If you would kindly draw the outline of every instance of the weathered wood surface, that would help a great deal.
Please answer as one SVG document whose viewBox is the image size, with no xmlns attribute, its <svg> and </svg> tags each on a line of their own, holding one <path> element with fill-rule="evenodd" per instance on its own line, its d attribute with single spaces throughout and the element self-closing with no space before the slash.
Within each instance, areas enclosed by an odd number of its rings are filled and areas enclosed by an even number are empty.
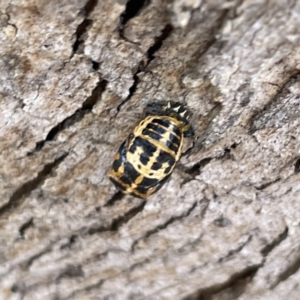
<svg viewBox="0 0 300 300">
<path fill-rule="evenodd" d="M 299 299 L 300 287 L 300 182 L 300 106 L 300 1 L 284 0 L 205 1 L 197 0 L 150 1 L 76 0 L 68 1 L 0 0 L 0 160 L 0 299 L 241 299 Z M 192 111 L 196 135 L 194 141 L 187 141 L 185 153 L 169 182 L 146 202 L 128 196 L 120 197 L 106 177 L 114 152 L 140 118 L 145 105 L 152 100 L 170 99 L 185 102 Z"/>
</svg>

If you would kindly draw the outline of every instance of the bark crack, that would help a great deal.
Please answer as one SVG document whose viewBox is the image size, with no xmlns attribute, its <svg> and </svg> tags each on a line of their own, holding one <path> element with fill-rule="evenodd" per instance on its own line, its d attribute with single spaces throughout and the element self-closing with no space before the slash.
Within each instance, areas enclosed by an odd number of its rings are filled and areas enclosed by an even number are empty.
<svg viewBox="0 0 300 300">
<path fill-rule="evenodd" d="M 300 158 L 297 158 L 297 160 L 294 165 L 294 173 L 296 174 L 300 173 Z"/>
<path fill-rule="evenodd" d="M 133 83 L 131 87 L 129 89 L 129 95 L 118 105 L 117 109 L 117 113 L 121 110 L 122 106 L 129 101 L 134 94 L 137 88 L 138 82 L 139 84 L 139 79 L 138 75 L 141 71 L 143 62 L 141 62 L 137 70 L 133 76 Z"/>
<path fill-rule="evenodd" d="M 0 207 L 0 218 L 5 218 L 9 216 L 13 209 L 21 205 L 25 199 L 30 193 L 41 185 L 42 185 L 46 178 L 50 176 L 54 169 L 58 167 L 64 160 L 68 155 L 68 153 L 64 153 L 64 154 L 57 158 L 51 163 L 45 165 L 42 170 L 38 173 L 36 177 L 26 182 L 19 187 L 15 191 L 12 195 L 7 203 Z"/>
<path fill-rule="evenodd" d="M 300 268 L 300 255 L 298 255 L 298 256 L 296 259 L 289 263 L 289 264 L 285 270 L 278 275 L 276 281 L 272 284 L 270 288 L 273 289 L 279 284 L 284 281 L 297 272 Z"/>
<path fill-rule="evenodd" d="M 94 21 L 88 18 L 91 13 L 95 8 L 98 3 L 98 0 L 89 0 L 83 9 L 84 19 L 78 26 L 75 33 L 76 37 L 75 41 L 73 45 L 73 52 L 70 59 L 77 53 L 81 50 L 80 47 L 82 46 L 83 42 L 82 38 L 83 34 L 85 34 L 90 26 L 91 26 L 93 22 Z"/>
<path fill-rule="evenodd" d="M 250 234 L 245 242 L 244 242 L 236 248 L 232 249 L 224 256 L 219 259 L 219 262 L 222 262 L 230 258 L 231 257 L 235 254 L 240 252 L 245 246 L 251 242 L 252 238 L 252 237 Z"/>
<path fill-rule="evenodd" d="M 142 211 L 146 203 L 146 201 L 142 201 L 136 206 L 135 206 L 122 215 L 119 216 L 111 220 L 111 221 L 108 225 L 103 224 L 99 226 L 93 227 L 87 229 L 88 234 L 92 235 L 92 234 L 104 232 L 109 231 L 117 231 L 121 226 L 125 224 L 136 215 Z"/>
<path fill-rule="evenodd" d="M 272 185 L 276 183 L 282 179 L 280 178 L 278 178 L 272 181 L 268 182 L 267 182 L 259 186 L 254 187 L 258 190 L 263 190 Z"/>
<path fill-rule="evenodd" d="M 209 164 L 212 159 L 211 157 L 207 157 L 194 164 L 194 165 L 189 168 L 185 170 L 185 172 L 193 177 L 193 179 L 200 174 L 202 169 L 208 164 Z"/>
<path fill-rule="evenodd" d="M 128 0 L 126 6 L 125 11 L 121 14 L 119 28 L 118 27 L 120 37 L 126 40 L 127 40 L 124 36 L 124 32 L 126 25 L 130 19 L 134 18 L 141 10 L 142 9 L 149 5 L 150 1 L 151 0 Z"/>
<path fill-rule="evenodd" d="M 129 95 L 119 104 L 117 108 L 117 112 L 119 112 L 124 104 L 128 102 L 134 94 L 137 88 L 138 84 L 140 80 L 138 75 L 143 71 L 145 71 L 145 70 L 152 60 L 155 58 L 154 53 L 158 51 L 161 47 L 163 43 L 163 41 L 169 37 L 173 29 L 171 25 L 167 24 L 159 36 L 155 37 L 155 40 L 153 45 L 148 49 L 147 54 L 147 59 L 146 63 L 143 61 L 141 61 L 137 70 L 133 76 L 133 84 L 129 89 Z"/>
<path fill-rule="evenodd" d="M 55 139 L 60 132 L 64 129 L 69 127 L 82 120 L 86 114 L 91 112 L 94 106 L 100 98 L 100 96 L 105 89 L 108 81 L 103 80 L 99 81 L 99 82 L 92 92 L 90 97 L 87 98 L 82 104 L 81 108 L 77 109 L 74 113 L 63 120 L 51 129 L 48 133 L 45 139 L 36 143 L 36 148 L 32 151 L 27 153 L 28 156 L 34 155 L 37 152 L 41 151 L 46 143 Z"/>
<path fill-rule="evenodd" d="M 268 84 L 278 87 L 278 89 L 276 93 L 270 100 L 260 111 L 254 112 L 252 116 L 249 120 L 249 134 L 253 134 L 257 131 L 261 129 L 259 126 L 256 126 L 256 121 L 263 117 L 266 112 L 270 110 L 271 106 L 275 104 L 278 101 L 285 95 L 290 94 L 289 86 L 290 87 L 297 80 L 299 80 L 298 76 L 300 75 L 300 71 L 296 69 L 289 71 L 289 75 L 284 82 L 280 85 L 268 82 Z"/>
<path fill-rule="evenodd" d="M 104 207 L 107 207 L 112 206 L 118 201 L 119 201 L 124 198 L 125 194 L 124 195 L 121 191 L 117 191 L 104 205 Z M 97 207 L 96 209 L 97 211 L 101 210 L 101 207 Z"/>
<path fill-rule="evenodd" d="M 287 238 L 288 234 L 289 228 L 286 226 L 283 232 L 279 234 L 279 236 L 274 239 L 271 243 L 266 245 L 261 251 L 262 255 L 265 256 L 266 256 L 276 247 L 284 240 Z"/>
<path fill-rule="evenodd" d="M 26 230 L 34 226 L 33 217 L 32 217 L 20 227 L 19 232 L 19 238 L 24 239 L 25 237 L 24 238 Z"/>
<path fill-rule="evenodd" d="M 154 54 L 162 47 L 164 40 L 165 40 L 169 37 L 173 30 L 173 28 L 171 24 L 166 24 L 166 25 L 159 36 L 155 37 L 155 41 L 153 45 L 149 48 L 147 52 L 147 56 L 148 60 L 146 66 L 146 68 L 155 57 Z"/>
<path fill-rule="evenodd" d="M 57 276 L 56 281 L 57 282 L 59 282 L 61 279 L 66 278 L 84 277 L 84 273 L 81 265 L 68 264 L 62 272 Z"/>
<path fill-rule="evenodd" d="M 247 267 L 239 272 L 236 273 L 229 277 L 228 280 L 222 283 L 214 285 L 210 287 L 202 289 L 200 289 L 196 292 L 189 296 L 183 299 L 188 300 L 196 300 L 194 299 L 208 300 L 212 299 L 213 295 L 217 294 L 226 289 L 233 288 L 237 285 L 237 283 L 246 285 L 246 282 L 252 279 L 255 275 L 259 268 L 261 268 L 263 264 L 254 264 L 252 265 Z"/>
<path fill-rule="evenodd" d="M 135 249 L 137 245 L 140 240 L 145 240 L 157 232 L 167 228 L 168 226 L 176 221 L 180 220 L 189 216 L 196 207 L 198 203 L 197 201 L 192 204 L 192 205 L 186 212 L 182 214 L 177 216 L 173 216 L 170 218 L 165 222 L 148 231 L 141 237 L 133 242 L 132 247 L 131 245 L 132 252 L 135 252 Z"/>
</svg>

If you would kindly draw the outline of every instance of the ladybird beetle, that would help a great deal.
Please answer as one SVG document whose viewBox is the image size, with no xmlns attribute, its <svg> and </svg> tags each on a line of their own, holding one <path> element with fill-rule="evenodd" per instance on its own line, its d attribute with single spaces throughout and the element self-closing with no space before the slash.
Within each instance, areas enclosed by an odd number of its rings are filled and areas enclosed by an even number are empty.
<svg viewBox="0 0 300 300">
<path fill-rule="evenodd" d="M 161 188 L 164 183 L 169 179 L 176 164 L 180 157 L 183 143 L 183 137 L 189 137 L 193 136 L 193 129 L 189 122 L 190 112 L 179 102 L 169 102 L 149 103 L 145 110 L 145 118 L 137 125 L 133 131 L 121 145 L 115 156 L 111 169 L 109 173 L 109 178 L 120 191 L 126 194 L 130 194 L 139 198 L 145 199 Z"/>
</svg>

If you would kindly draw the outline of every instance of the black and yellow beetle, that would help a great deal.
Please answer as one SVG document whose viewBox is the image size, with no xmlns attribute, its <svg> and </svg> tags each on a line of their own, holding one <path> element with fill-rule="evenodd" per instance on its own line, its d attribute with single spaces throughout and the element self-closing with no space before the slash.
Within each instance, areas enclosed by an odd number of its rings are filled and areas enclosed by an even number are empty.
<svg viewBox="0 0 300 300">
<path fill-rule="evenodd" d="M 161 102 L 148 104 L 145 111 L 145 118 L 137 125 L 133 131 L 121 145 L 114 158 L 113 164 L 108 176 L 118 189 L 125 194 L 130 194 L 136 197 L 145 199 L 161 188 L 164 183 L 169 179 L 176 164 L 180 157 L 183 143 L 183 137 L 188 137 L 193 136 L 193 129 L 189 122 L 190 112 L 179 102 Z"/>
</svg>

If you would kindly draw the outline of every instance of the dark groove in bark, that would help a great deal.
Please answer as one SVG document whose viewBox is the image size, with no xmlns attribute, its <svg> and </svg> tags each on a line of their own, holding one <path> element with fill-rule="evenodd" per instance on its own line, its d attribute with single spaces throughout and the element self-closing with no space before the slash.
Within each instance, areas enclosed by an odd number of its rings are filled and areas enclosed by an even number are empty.
<svg viewBox="0 0 300 300">
<path fill-rule="evenodd" d="M 300 158 L 298 158 L 294 166 L 294 170 L 295 174 L 296 174 L 300 173 Z"/>
<path fill-rule="evenodd" d="M 242 284 L 247 281 L 251 280 L 262 265 L 263 264 L 258 264 L 247 267 L 243 270 L 232 275 L 226 282 L 212 286 L 207 288 L 201 289 L 191 295 L 182 299 L 186 300 L 211 300 L 213 296 L 217 294 L 226 289 L 233 288 L 239 283 Z"/>
<path fill-rule="evenodd" d="M 8 202 L 1 207 L 0 208 L 0 218 L 4 218 L 8 216 L 14 208 L 15 208 L 21 205 L 26 197 L 30 195 L 30 193 L 43 183 L 48 176 L 52 174 L 51 173 L 55 168 L 59 166 L 68 155 L 68 153 L 65 153 L 50 163 L 45 165 L 42 170 L 38 173 L 36 177 L 26 182 L 22 185 L 13 193 Z"/>
<path fill-rule="evenodd" d="M 83 289 L 76 290 L 71 293 L 68 297 L 60 298 L 59 299 L 61 300 L 74 299 L 74 295 L 75 296 L 83 292 L 85 293 L 86 292 L 95 289 L 100 288 L 105 281 L 105 280 L 102 279 L 100 280 L 94 284 L 92 284 L 83 288 Z M 84 298 L 84 293 L 83 296 Z"/>
<path fill-rule="evenodd" d="M 277 246 L 284 240 L 287 238 L 288 234 L 288 227 L 286 227 L 284 231 L 275 239 L 269 244 L 264 247 L 261 251 L 262 255 L 266 256 Z"/>
<path fill-rule="evenodd" d="M 240 252 L 247 244 L 251 242 L 252 238 L 252 236 L 250 235 L 247 240 L 236 248 L 235 249 L 231 249 L 226 255 L 226 256 L 220 258 L 219 261 L 220 262 L 226 261 L 227 259 L 231 257 L 235 254 Z"/>
<path fill-rule="evenodd" d="M 82 104 L 81 108 L 77 109 L 72 115 L 63 120 L 51 129 L 48 133 L 45 139 L 36 143 L 36 147 L 35 148 L 32 152 L 28 152 L 27 155 L 32 155 L 41 150 L 42 150 L 46 142 L 48 142 L 54 140 L 59 133 L 61 131 L 64 129 L 69 127 L 82 120 L 83 118 L 86 114 L 91 112 L 94 106 L 98 101 L 101 95 L 107 84 L 107 81 L 103 80 L 99 82 L 97 86 L 96 86 L 92 92 L 91 96 L 86 99 Z"/>
<path fill-rule="evenodd" d="M 262 129 L 262 127 L 261 126 L 257 126 L 256 127 L 255 122 L 264 116 L 266 112 L 267 112 L 271 109 L 272 105 L 276 104 L 281 98 L 290 93 L 289 88 L 295 81 L 299 80 L 300 71 L 295 69 L 296 70 L 291 71 L 291 73 L 288 77 L 282 84 L 282 85 L 278 87 L 278 91 L 277 92 L 270 100 L 266 105 L 255 114 L 254 113 L 252 117 L 249 121 L 249 134 L 253 134 L 258 130 Z M 272 85 L 272 82 L 268 84 Z"/>
<path fill-rule="evenodd" d="M 259 186 L 255 186 L 256 189 L 259 190 L 263 190 L 275 183 L 276 183 L 282 179 L 278 178 L 274 180 L 273 181 L 265 183 Z"/>
<path fill-rule="evenodd" d="M 34 255 L 23 264 L 20 265 L 27 269 L 30 267 L 35 260 L 41 257 L 45 254 L 51 251 L 52 249 L 52 247 L 50 246 L 46 248 L 40 252 Z"/>
<path fill-rule="evenodd" d="M 164 40 L 171 34 L 172 30 L 173 29 L 171 25 L 167 24 L 165 28 L 162 31 L 161 35 L 155 38 L 155 43 L 149 48 L 147 52 L 147 56 L 148 60 L 147 59 L 146 65 L 142 60 L 139 65 L 139 66 L 133 76 L 133 80 L 134 80 L 133 84 L 130 88 L 129 90 L 129 94 L 126 98 L 126 99 L 121 102 L 117 108 L 117 112 L 119 112 L 124 104 L 128 102 L 134 94 L 137 88 L 139 81 L 140 81 L 138 76 L 149 64 L 155 57 L 154 58 L 154 53 L 160 49 L 162 45 Z"/>
<path fill-rule="evenodd" d="M 155 41 L 153 45 L 148 49 L 147 54 L 148 60 L 147 65 L 155 58 L 154 54 L 160 49 L 163 44 L 164 40 L 165 40 L 169 37 L 173 30 L 173 28 L 171 24 L 167 24 L 163 30 L 162 31 L 160 36 L 156 37 L 155 36 Z"/>
<path fill-rule="evenodd" d="M 129 94 L 126 98 L 126 99 L 121 102 L 118 106 L 117 108 L 117 112 L 119 112 L 123 105 L 129 101 L 134 94 L 137 88 L 138 82 L 139 84 L 139 79 L 138 75 L 141 71 L 141 68 L 139 67 L 136 72 L 133 76 L 134 83 L 133 84 L 130 88 L 129 90 Z M 142 64 L 141 62 L 140 66 Z"/>
<path fill-rule="evenodd" d="M 213 159 L 210 157 L 202 159 L 200 162 L 199 162 L 195 164 L 191 167 L 185 170 L 185 174 L 186 173 L 190 175 L 194 178 L 201 173 L 201 170 Z"/>
<path fill-rule="evenodd" d="M 280 283 L 284 281 L 297 272 L 300 268 L 300 254 L 295 260 L 289 263 L 286 269 L 277 276 L 277 280 L 271 285 L 271 289 L 273 289 Z M 299 252 L 299 249 L 298 250 Z"/>
<path fill-rule="evenodd" d="M 24 239 L 24 236 L 27 229 L 29 229 L 29 228 L 34 226 L 33 217 L 31 218 L 25 223 L 20 227 L 19 231 L 19 235 L 21 239 Z"/>
<path fill-rule="evenodd" d="M 132 246 L 131 248 L 134 253 L 135 249 L 135 248 L 137 244 L 140 240 L 145 240 L 157 232 L 166 228 L 171 224 L 176 221 L 180 220 L 189 216 L 196 207 L 198 203 L 197 200 L 185 213 L 179 216 L 174 216 L 167 220 L 165 223 L 161 224 L 154 228 L 146 232 L 144 236 L 133 242 Z"/>
<path fill-rule="evenodd" d="M 15 282 L 11 287 L 11 292 L 15 293 L 19 293 L 23 296 L 21 298 L 22 300 L 26 291 L 26 284 L 22 281 L 17 281 L 19 282 Z"/>
<path fill-rule="evenodd" d="M 67 278 L 73 278 L 80 277 L 84 277 L 84 273 L 81 265 L 68 264 L 65 268 L 57 277 L 55 281 L 58 282 L 62 279 Z"/>
<path fill-rule="evenodd" d="M 92 67 L 94 71 L 98 71 L 100 67 L 100 63 L 92 60 Z"/>
<path fill-rule="evenodd" d="M 141 9 L 146 7 L 150 2 L 150 0 L 128 0 L 126 6 L 125 11 L 121 14 L 120 18 L 120 22 L 118 30 L 121 37 L 124 38 L 124 30 L 128 21 L 136 16 L 141 10 Z"/>
<path fill-rule="evenodd" d="M 82 23 L 81 22 L 77 28 L 76 33 L 76 39 L 73 45 L 73 52 L 72 56 L 76 53 L 78 52 L 79 48 L 83 42 L 81 39 L 81 37 L 87 30 L 87 28 L 91 26 L 93 22 L 93 21 L 88 19 L 84 19 Z"/>
<path fill-rule="evenodd" d="M 124 194 L 120 191 L 116 192 L 105 204 L 104 207 L 111 206 L 113 205 L 118 201 L 124 198 L 125 194 Z"/>
<path fill-rule="evenodd" d="M 78 236 L 76 234 L 72 234 L 74 235 L 71 235 L 68 242 L 60 247 L 60 250 L 66 249 L 70 249 L 73 247 L 71 246 L 75 244 L 77 239 L 78 239 Z"/>
<path fill-rule="evenodd" d="M 141 201 L 139 205 L 135 207 L 134 207 L 125 214 L 126 215 L 121 216 L 113 221 L 111 226 L 111 230 L 113 231 L 117 231 L 121 226 L 125 224 L 131 219 L 138 214 L 143 210 L 146 203 L 146 201 Z"/>
<path fill-rule="evenodd" d="M 211 134 L 213 125 L 214 125 L 213 121 L 221 112 L 223 107 L 221 103 L 215 103 L 215 105 L 209 112 L 205 117 L 204 123 L 205 125 L 202 131 L 198 133 L 200 135 L 199 136 L 195 138 L 194 146 L 191 150 L 187 151 L 187 155 L 194 152 L 198 152 L 205 147 L 203 142 L 207 139 L 207 137 Z"/>
<path fill-rule="evenodd" d="M 74 56 L 74 54 L 78 52 L 79 48 L 83 42 L 81 38 L 82 36 L 92 24 L 93 22 L 92 20 L 88 19 L 88 17 L 92 11 L 93 11 L 96 6 L 98 2 L 98 0 L 89 0 L 86 4 L 83 10 L 84 18 L 84 19 L 78 26 L 76 30 L 76 39 L 73 45 L 73 52 L 72 56 Z"/>
<path fill-rule="evenodd" d="M 125 213 L 112 220 L 112 222 L 106 225 L 101 225 L 97 227 L 92 228 L 94 227 L 88 229 L 87 232 L 90 235 L 107 231 L 117 231 L 121 226 L 129 221 L 129 220 L 142 211 L 146 203 L 146 201 L 141 201 L 140 204 L 132 208 Z"/>
</svg>

